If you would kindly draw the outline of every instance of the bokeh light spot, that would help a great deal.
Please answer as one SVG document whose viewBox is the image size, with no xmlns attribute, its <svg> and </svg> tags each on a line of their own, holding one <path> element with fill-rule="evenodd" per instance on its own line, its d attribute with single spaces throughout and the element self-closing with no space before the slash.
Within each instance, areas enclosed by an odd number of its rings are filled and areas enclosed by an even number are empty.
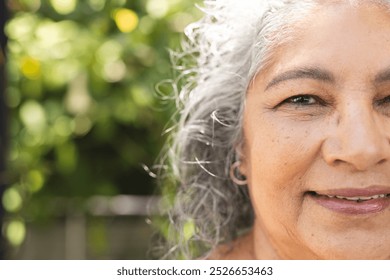
<svg viewBox="0 0 390 280">
<path fill-rule="evenodd" d="M 2 200 L 4 208 L 9 212 L 15 212 L 22 208 L 22 198 L 20 194 L 16 189 L 15 187 L 11 187 L 4 191 Z"/>
<path fill-rule="evenodd" d="M 19 42 L 23 42 L 31 40 L 31 35 L 33 34 L 33 30 L 36 24 L 37 20 L 37 18 L 32 14 L 25 13 L 25 14 L 12 18 L 7 24 L 5 30 L 10 39 L 13 39 Z"/>
<path fill-rule="evenodd" d="M 125 77 L 126 73 L 126 66 L 123 61 L 119 60 L 118 61 L 112 62 L 105 64 L 103 70 L 103 74 L 102 72 L 104 79 L 108 82 L 118 82 L 122 80 Z"/>
<path fill-rule="evenodd" d="M 120 59 L 121 56 L 123 52 L 123 48 L 121 44 L 118 42 L 114 40 L 108 40 L 97 50 L 96 55 L 97 59 L 102 63 L 115 61 L 119 59 Z"/>
<path fill-rule="evenodd" d="M 32 170 L 28 172 L 26 180 L 27 186 L 31 193 L 34 193 L 39 191 L 43 187 L 44 183 L 44 177 L 42 173 L 40 171 L 36 170 Z"/>
<path fill-rule="evenodd" d="M 41 73 L 41 62 L 36 59 L 32 57 L 23 57 L 20 64 L 21 71 L 25 77 L 32 79 L 35 79 L 39 77 Z"/>
<path fill-rule="evenodd" d="M 82 116 L 77 116 L 74 120 L 74 126 L 73 130 L 76 135 L 80 136 L 84 135 L 88 133 L 92 127 L 92 123 L 90 119 L 88 117 Z"/>
<path fill-rule="evenodd" d="M 43 108 L 38 102 L 34 101 L 26 101 L 22 106 L 20 110 L 20 117 L 22 121 L 28 130 L 32 131 L 41 131 L 46 125 L 46 117 L 45 112 Z"/>
<path fill-rule="evenodd" d="M 95 11 L 100 11 L 104 8 L 105 2 L 105 0 L 88 0 L 88 3 L 91 8 Z"/>
<path fill-rule="evenodd" d="M 6 236 L 8 240 L 13 246 L 17 246 L 21 245 L 25 238 L 26 232 L 25 224 L 21 221 L 14 220 L 9 223 L 6 229 Z"/>
<path fill-rule="evenodd" d="M 50 0 L 51 3 L 56 12 L 60 14 L 65 15 L 72 13 L 75 9 L 77 5 L 77 0 Z"/>
<path fill-rule="evenodd" d="M 87 75 L 81 74 L 72 81 L 70 85 L 69 89 L 64 101 L 66 109 L 71 113 L 76 115 L 81 114 L 81 115 L 86 114 L 89 110 L 92 104 L 92 99 L 89 94 L 88 89 L 88 84 Z"/>
<path fill-rule="evenodd" d="M 139 19 L 137 15 L 134 11 L 129 9 L 122 8 L 117 10 L 114 13 L 114 19 L 117 26 L 120 31 L 126 33 L 133 31 L 138 25 Z"/>
<path fill-rule="evenodd" d="M 163 18 L 168 13 L 169 9 L 169 4 L 167 0 L 148 0 L 147 4 L 146 5 L 146 9 L 149 15 L 154 18 Z"/>
</svg>

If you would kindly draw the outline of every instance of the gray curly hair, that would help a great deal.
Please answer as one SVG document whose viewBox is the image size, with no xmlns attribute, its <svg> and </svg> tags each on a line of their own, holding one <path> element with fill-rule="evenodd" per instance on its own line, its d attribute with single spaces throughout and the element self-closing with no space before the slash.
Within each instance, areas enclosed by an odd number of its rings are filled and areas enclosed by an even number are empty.
<svg viewBox="0 0 390 280">
<path fill-rule="evenodd" d="M 242 133 L 242 117 L 245 106 L 245 98 L 248 87 L 255 76 L 270 63 L 273 50 L 292 39 L 293 24 L 301 20 L 320 4 L 324 4 L 336 1 L 304 0 L 295 1 L 289 0 L 216 0 L 203 2 L 204 18 L 188 26 L 185 31 L 186 39 L 182 44 L 182 52 L 172 52 L 172 61 L 181 74 L 172 83 L 174 88 L 178 120 L 172 128 L 171 141 L 164 159 L 170 169 L 164 171 L 165 187 L 171 191 L 173 182 L 175 197 L 168 203 L 169 207 L 168 213 L 170 228 L 166 236 L 169 248 L 165 250 L 164 258 L 183 258 L 190 259 L 204 257 L 221 243 L 228 243 L 252 227 L 254 216 L 247 187 L 236 185 L 229 176 L 231 165 L 240 158 L 240 146 L 245 145 Z M 347 1 L 352 4 L 356 1 Z"/>
</svg>

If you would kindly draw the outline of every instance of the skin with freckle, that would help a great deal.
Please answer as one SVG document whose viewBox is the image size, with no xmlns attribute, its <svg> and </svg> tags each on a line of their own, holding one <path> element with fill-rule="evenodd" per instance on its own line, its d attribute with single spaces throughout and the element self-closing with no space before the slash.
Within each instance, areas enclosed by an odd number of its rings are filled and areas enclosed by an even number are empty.
<svg viewBox="0 0 390 280">
<path fill-rule="evenodd" d="M 389 99 L 390 85 L 389 71 L 390 67 L 390 13 L 373 4 L 364 4 L 354 7 L 339 1 L 329 5 L 323 6 L 297 25 L 296 39 L 280 47 L 273 56 L 271 65 L 258 74 L 247 93 L 244 117 L 244 136 L 242 173 L 246 175 L 255 216 L 252 232 L 236 241 L 233 251 L 222 248 L 213 258 L 300 259 L 390 259 L 390 207 L 372 214 L 349 215 L 328 209 L 320 205 L 310 196 L 308 192 L 325 193 L 329 190 L 348 188 L 365 188 L 371 186 L 390 186 L 390 103 Z"/>
</svg>

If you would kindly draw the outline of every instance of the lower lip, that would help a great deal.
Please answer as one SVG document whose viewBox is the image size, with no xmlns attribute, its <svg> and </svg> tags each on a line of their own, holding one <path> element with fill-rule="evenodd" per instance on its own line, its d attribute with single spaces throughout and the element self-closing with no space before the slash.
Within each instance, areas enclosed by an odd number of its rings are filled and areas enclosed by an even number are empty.
<svg viewBox="0 0 390 280">
<path fill-rule="evenodd" d="M 315 202 L 324 207 L 330 210 L 341 213 L 346 214 L 352 214 L 356 215 L 359 214 L 368 214 L 380 212 L 384 210 L 390 206 L 390 197 L 373 199 L 359 202 L 346 200 L 344 199 L 332 198 L 322 195 L 309 195 Z"/>
</svg>

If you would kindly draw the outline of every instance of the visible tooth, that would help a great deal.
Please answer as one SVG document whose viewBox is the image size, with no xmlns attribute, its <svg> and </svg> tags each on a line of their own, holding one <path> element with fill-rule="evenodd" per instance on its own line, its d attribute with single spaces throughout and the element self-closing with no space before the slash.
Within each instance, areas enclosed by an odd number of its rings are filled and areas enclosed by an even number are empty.
<svg viewBox="0 0 390 280">
<path fill-rule="evenodd" d="M 336 196 L 327 196 L 331 198 L 335 197 L 341 199 L 349 200 L 351 201 L 364 200 L 368 200 L 380 198 L 384 198 L 388 196 L 390 196 L 390 193 L 389 195 L 385 194 L 379 194 L 381 195 L 365 196 L 354 197 Z"/>
<path fill-rule="evenodd" d="M 374 196 L 369 196 L 371 197 L 359 197 L 360 200 L 369 200 L 375 198 Z"/>
<path fill-rule="evenodd" d="M 344 199 L 355 201 L 360 200 L 364 200 L 360 197 L 347 197 Z"/>
<path fill-rule="evenodd" d="M 335 196 L 326 195 L 330 198 L 334 198 Z"/>
</svg>

